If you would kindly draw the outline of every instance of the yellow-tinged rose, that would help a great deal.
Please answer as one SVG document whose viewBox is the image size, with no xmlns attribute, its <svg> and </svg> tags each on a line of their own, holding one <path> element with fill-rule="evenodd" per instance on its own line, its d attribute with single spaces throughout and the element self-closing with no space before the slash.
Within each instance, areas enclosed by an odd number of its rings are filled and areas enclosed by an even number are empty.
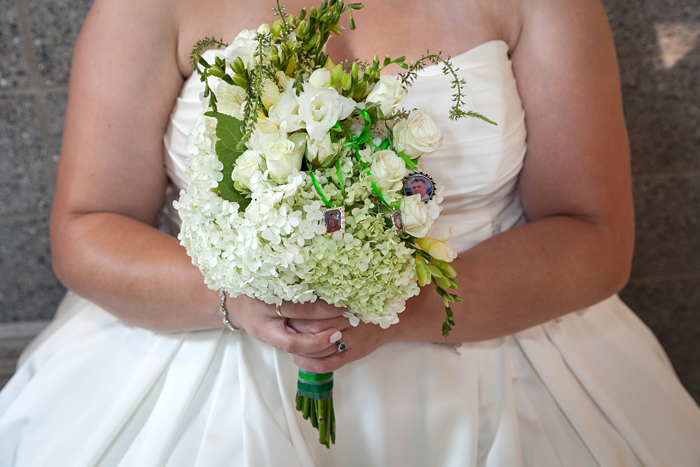
<svg viewBox="0 0 700 467">
<path fill-rule="evenodd" d="M 417 245 L 424 251 L 437 260 L 444 261 L 449 263 L 455 259 L 457 255 L 455 249 L 447 242 L 452 235 L 452 228 L 450 228 L 448 233 L 440 239 L 424 238 L 417 238 L 416 241 Z"/>
</svg>

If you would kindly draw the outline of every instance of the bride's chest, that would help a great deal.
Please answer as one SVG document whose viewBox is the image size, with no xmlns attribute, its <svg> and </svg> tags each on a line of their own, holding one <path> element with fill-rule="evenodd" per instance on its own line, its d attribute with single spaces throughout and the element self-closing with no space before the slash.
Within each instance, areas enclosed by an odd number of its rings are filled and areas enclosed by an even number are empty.
<svg viewBox="0 0 700 467">
<path fill-rule="evenodd" d="M 477 45 L 493 39 L 505 39 L 502 32 L 510 29 L 504 22 L 511 22 L 513 16 L 501 11 L 499 15 L 494 14 L 492 3 L 480 0 L 464 1 L 449 0 L 441 3 L 439 9 L 431 2 L 412 0 L 370 0 L 364 2 L 364 9 L 352 12 L 358 30 L 350 31 L 348 21 L 349 13 L 344 14 L 340 22 L 346 29 L 341 36 L 331 37 L 326 50 L 336 63 L 356 57 L 371 62 L 374 55 L 395 57 L 406 56 L 409 62 L 418 58 L 428 49 L 432 52 L 442 51 L 445 55 L 456 55 Z M 178 59 L 183 73 L 189 69 L 189 54 L 196 42 L 205 37 L 214 37 L 230 44 L 242 29 L 254 29 L 264 23 L 270 24 L 279 19 L 273 11 L 277 1 L 183 0 L 178 4 Z M 308 0 L 286 0 L 286 13 L 298 15 L 303 7 L 319 6 Z M 394 74 L 401 70 L 397 68 L 386 70 Z"/>
</svg>

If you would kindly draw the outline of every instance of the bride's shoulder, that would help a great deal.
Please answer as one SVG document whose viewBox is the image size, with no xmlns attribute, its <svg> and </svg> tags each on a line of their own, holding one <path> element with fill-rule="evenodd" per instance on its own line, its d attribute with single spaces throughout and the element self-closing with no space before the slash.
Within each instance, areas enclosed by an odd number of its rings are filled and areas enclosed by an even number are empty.
<svg viewBox="0 0 700 467">
<path fill-rule="evenodd" d="M 131 48 L 135 47 L 139 49 L 168 47 L 175 44 L 179 19 L 179 11 L 182 0 L 96 0 L 92 5 L 81 30 L 81 37 L 89 36 L 89 43 L 110 49 L 124 48 L 131 52 Z"/>
<path fill-rule="evenodd" d="M 182 10 L 187 8 L 188 0 L 96 0 L 92 5 L 81 30 L 76 46 L 76 54 L 73 58 L 90 57 L 92 61 L 97 57 L 113 63 L 112 68 L 129 64 L 131 70 L 142 64 L 145 70 L 148 66 L 163 67 L 179 76 L 182 72 L 176 58 L 177 54 L 179 30 L 182 25 Z"/>
</svg>

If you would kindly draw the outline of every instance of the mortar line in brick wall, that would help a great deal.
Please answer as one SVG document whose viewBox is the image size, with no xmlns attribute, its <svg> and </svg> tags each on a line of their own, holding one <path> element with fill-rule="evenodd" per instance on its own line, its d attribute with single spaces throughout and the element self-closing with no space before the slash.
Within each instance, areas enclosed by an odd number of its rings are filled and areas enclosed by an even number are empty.
<svg viewBox="0 0 700 467">
<path fill-rule="evenodd" d="M 26 45 L 23 49 L 23 55 L 30 79 L 31 87 L 35 89 L 35 105 L 39 115 L 38 121 L 42 138 L 42 152 L 45 166 L 48 177 L 47 184 L 49 193 L 53 195 L 55 188 L 55 170 L 53 160 L 53 156 L 50 152 L 51 142 L 48 121 L 48 108 L 46 94 L 43 89 L 41 76 L 39 71 L 31 28 L 31 23 L 27 4 L 27 0 L 18 0 L 16 4 L 16 10 L 21 39 Z"/>
<path fill-rule="evenodd" d="M 43 94 L 57 93 L 61 92 L 66 93 L 68 92 L 68 86 L 51 86 L 43 87 L 38 89 L 32 86 L 33 87 L 0 88 L 0 96 L 32 95 Z"/>
<path fill-rule="evenodd" d="M 661 52 L 642 53 L 639 52 L 635 53 L 630 53 L 618 54 L 617 57 L 619 61 L 629 60 L 650 59 L 657 59 L 661 60 L 662 56 Z M 696 57 L 700 56 L 700 51 L 697 47 L 692 50 L 684 55 L 683 58 L 690 57 Z"/>
<path fill-rule="evenodd" d="M 660 282 L 666 281 L 685 280 L 693 280 L 700 279 L 700 271 L 698 272 L 680 273 L 676 273 L 657 275 L 644 275 L 634 276 L 630 278 L 629 284 L 632 285 L 639 283 Z"/>
<path fill-rule="evenodd" d="M 659 169 L 661 170 L 650 172 L 633 172 L 632 176 L 634 180 L 647 179 L 652 179 L 670 177 L 695 177 L 700 176 L 700 169 Z"/>
<path fill-rule="evenodd" d="M 44 218 L 48 218 L 50 214 L 50 209 L 45 210 L 37 211 L 27 213 L 9 214 L 0 215 L 0 223 L 30 220 L 34 220 Z"/>
</svg>

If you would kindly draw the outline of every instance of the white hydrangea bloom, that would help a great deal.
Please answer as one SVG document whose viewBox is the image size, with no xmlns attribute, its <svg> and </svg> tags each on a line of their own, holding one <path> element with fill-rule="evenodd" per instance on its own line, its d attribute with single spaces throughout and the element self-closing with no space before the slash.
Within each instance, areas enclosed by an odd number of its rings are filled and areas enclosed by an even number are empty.
<svg viewBox="0 0 700 467">
<path fill-rule="evenodd" d="M 419 293 L 412 250 L 396 235 L 385 209 L 379 209 L 371 185 L 373 180 L 355 157 L 344 157 L 351 149 L 345 147 L 340 166 L 346 189 L 341 193 L 336 166 L 314 172 L 321 191 L 332 204 L 346 206 L 346 230 L 328 235 L 323 220 L 326 207 L 321 201 L 308 173 L 297 170 L 279 178 L 274 178 L 269 169 L 249 153 L 241 160 L 250 162 L 250 170 L 238 169 L 233 179 L 245 184 L 250 191 L 251 202 L 243 212 L 237 204 L 224 200 L 218 194 L 218 184 L 222 179 L 222 165 L 215 152 L 216 119 L 201 116 L 189 134 L 187 145 L 191 165 L 184 175 L 187 183 L 175 205 L 183 222 L 179 239 L 203 274 L 205 282 L 211 289 L 224 289 L 233 296 L 244 294 L 272 304 L 287 301 L 298 303 L 312 302 L 319 298 L 330 304 L 350 309 L 346 314 L 355 326 L 360 320 L 377 324 L 384 328 L 396 323 L 409 298 Z M 305 89 L 307 103 L 301 109 L 291 90 L 285 91 L 270 109 L 270 119 L 260 119 L 247 146 L 263 155 L 269 143 L 296 131 L 304 131 L 325 137 L 329 128 L 339 119 L 346 117 L 355 105 L 340 96 L 324 96 L 335 91 L 324 88 L 317 90 Z M 217 88 L 220 108 L 229 108 L 239 112 L 244 98 L 236 87 L 222 84 Z M 227 59 L 234 55 L 250 59 L 250 31 L 238 37 L 236 43 L 226 51 Z M 443 187 L 438 182 L 434 198 L 426 205 L 430 218 L 435 219 L 440 214 Z M 403 195 L 398 192 L 387 192 L 384 196 L 388 203 L 395 206 Z M 365 165 L 374 162 L 373 150 L 363 150 L 360 155 Z M 383 138 L 388 130 L 383 126 L 372 130 Z M 316 94 L 328 99 L 311 102 Z M 358 122 L 349 122 L 355 130 Z"/>
</svg>

